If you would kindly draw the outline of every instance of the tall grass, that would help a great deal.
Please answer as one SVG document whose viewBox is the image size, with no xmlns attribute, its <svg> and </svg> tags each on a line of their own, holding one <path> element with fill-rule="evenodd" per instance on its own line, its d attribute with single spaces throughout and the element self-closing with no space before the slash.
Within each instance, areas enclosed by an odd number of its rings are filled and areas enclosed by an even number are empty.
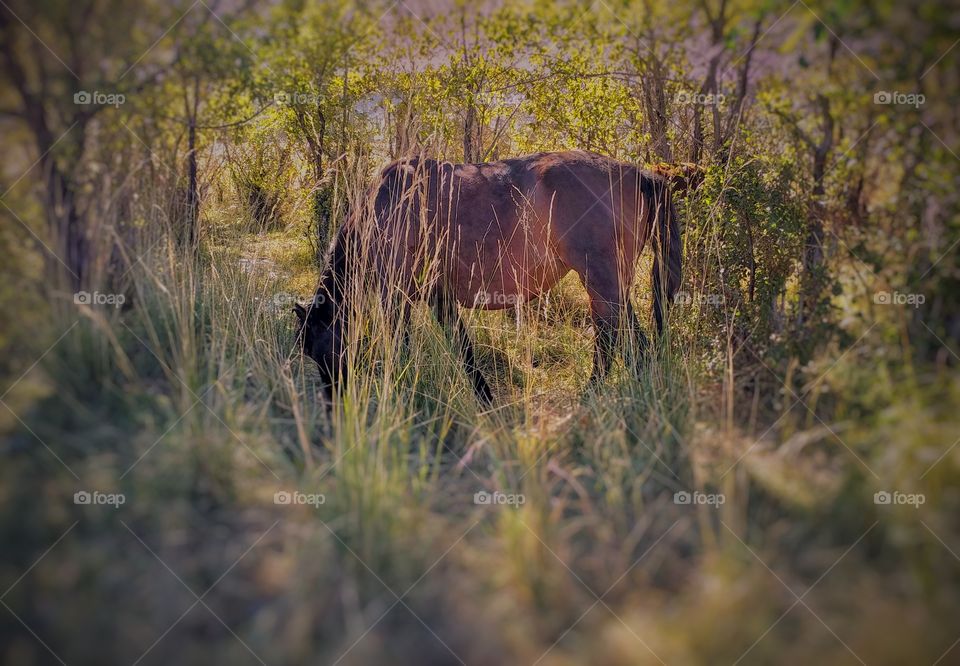
<svg viewBox="0 0 960 666">
<path fill-rule="evenodd" d="M 939 380 L 912 388 L 916 401 L 877 410 L 841 396 L 833 433 L 790 440 L 793 431 L 741 425 L 757 393 L 744 390 L 743 373 L 761 369 L 744 360 L 728 336 L 725 349 L 698 344 L 693 311 L 677 310 L 672 337 L 639 368 L 631 347 L 602 389 L 584 392 L 592 350 L 585 293 L 568 278 L 548 296 L 510 311 L 468 313 L 483 368 L 496 387 L 496 404 L 487 410 L 475 401 L 450 339 L 423 304 L 412 307 L 409 345 L 403 342 L 395 292 L 382 295 L 360 281 L 351 302 L 348 380 L 328 403 L 313 364 L 299 353 L 287 292 L 302 278 L 273 273 L 212 246 L 195 258 L 162 237 L 130 251 L 128 303 L 122 308 L 79 307 L 63 297 L 51 303 L 50 331 L 70 331 L 47 354 L 20 389 L 41 394 L 22 414 L 2 469 L 4 581 L 16 582 L 2 599 L 12 612 L 0 619 L 5 663 L 46 663 L 54 652 L 69 663 L 482 663 L 776 663 L 934 662 L 950 644 L 957 578 L 949 550 L 957 466 L 952 456 L 923 475 L 957 421 L 931 394 L 955 396 L 956 382 Z M 927 493 L 922 522 L 910 507 L 885 513 L 871 498 L 887 484 Z M 855 352 L 822 380 L 843 396 L 880 376 L 865 371 Z M 122 507 L 74 505 L 76 490 L 124 494 Z M 725 496 L 722 506 L 676 504 L 674 493 L 696 491 Z M 479 490 L 523 496 L 520 506 L 475 504 Z M 756 417 L 805 414 L 766 395 Z M 278 491 L 324 497 L 314 505 L 276 502 Z M 246 258 L 256 259 L 261 236 L 236 236 Z M 393 284 L 396 276 L 370 275 L 373 285 Z M 856 426 L 846 427 L 843 406 L 856 411 Z M 796 486 L 812 501 L 795 501 Z"/>
</svg>

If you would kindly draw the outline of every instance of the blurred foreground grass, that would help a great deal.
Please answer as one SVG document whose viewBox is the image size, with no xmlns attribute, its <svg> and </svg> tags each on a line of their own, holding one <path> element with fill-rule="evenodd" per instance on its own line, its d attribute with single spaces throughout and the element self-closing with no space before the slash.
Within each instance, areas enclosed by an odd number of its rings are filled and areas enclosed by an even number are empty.
<svg viewBox="0 0 960 666">
<path fill-rule="evenodd" d="M 848 344 L 799 369 L 748 356 L 694 345 L 687 312 L 678 310 L 672 344 L 638 375 L 620 368 L 601 391 L 580 399 L 591 362 L 585 300 L 574 280 L 518 312 L 470 313 L 486 372 L 495 379 L 497 406 L 484 413 L 475 402 L 447 341 L 426 310 L 418 311 L 411 349 L 401 350 L 388 317 L 373 312 L 365 324 L 343 400 L 326 411 L 313 367 L 295 352 L 288 294 L 309 294 L 317 274 L 306 242 L 282 233 L 248 237 L 225 229 L 215 252 L 195 266 L 156 251 L 134 269 L 125 308 L 93 307 L 56 300 L 35 357 L 7 382 L 0 419 L 4 433 L 0 497 L 2 663 L 648 664 L 960 664 L 960 577 L 958 404 L 960 384 L 952 373 L 909 373 L 896 344 L 898 323 L 851 314 Z M 510 504 L 483 503 L 495 491 L 516 500 Z M 91 504 L 78 503 L 77 492 L 98 493 Z M 95 503 L 117 493 L 119 506 Z"/>
</svg>

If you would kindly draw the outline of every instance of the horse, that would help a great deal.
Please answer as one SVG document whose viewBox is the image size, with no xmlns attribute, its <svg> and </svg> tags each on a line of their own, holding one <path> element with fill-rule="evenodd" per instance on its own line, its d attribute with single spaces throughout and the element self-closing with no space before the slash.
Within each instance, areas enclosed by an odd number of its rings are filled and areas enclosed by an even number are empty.
<svg viewBox="0 0 960 666">
<path fill-rule="evenodd" d="M 307 308 L 297 303 L 298 337 L 304 353 L 315 361 L 330 391 L 345 378 L 346 317 L 344 312 L 351 279 L 372 272 L 379 277 L 383 299 L 391 289 L 400 293 L 401 325 L 405 332 L 412 303 L 429 302 L 441 326 L 454 329 L 456 346 L 477 397 L 485 404 L 492 402 L 492 390 L 478 367 L 472 343 L 457 306 L 472 309 L 502 309 L 544 294 L 571 270 L 577 273 L 589 297 L 595 339 L 594 362 L 589 385 L 600 384 L 607 375 L 622 331 L 629 330 L 634 335 L 643 359 L 649 347 L 629 298 L 640 253 L 649 240 L 653 248 L 652 311 L 658 337 L 663 334 L 665 310 L 680 286 L 682 249 L 678 219 L 668 178 L 638 166 L 584 151 L 538 153 L 489 163 L 459 164 L 416 156 L 398 160 L 385 167 L 368 193 L 361 213 L 348 214 L 335 235 L 314 297 Z"/>
</svg>

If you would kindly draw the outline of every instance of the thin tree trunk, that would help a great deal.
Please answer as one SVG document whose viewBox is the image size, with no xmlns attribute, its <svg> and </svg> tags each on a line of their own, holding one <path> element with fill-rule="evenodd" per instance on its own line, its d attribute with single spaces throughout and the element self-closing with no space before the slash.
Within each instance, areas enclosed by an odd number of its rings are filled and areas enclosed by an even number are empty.
<svg viewBox="0 0 960 666">
<path fill-rule="evenodd" d="M 84 287 L 88 277 L 89 241 L 86 236 L 84 220 L 77 208 L 74 188 L 67 177 L 61 172 L 54 159 L 50 158 L 42 160 L 44 170 L 47 175 L 47 186 L 44 193 L 44 205 L 49 227 L 56 240 L 62 258 L 70 274 L 68 278 L 70 285 L 78 291 Z"/>
<path fill-rule="evenodd" d="M 182 236 L 192 252 L 196 252 L 198 248 L 199 230 L 199 190 L 197 156 L 197 125 L 199 105 L 199 79 L 195 77 L 193 93 L 192 108 L 188 108 L 188 150 L 187 154 L 188 184 L 186 196 L 185 225 Z"/>
<path fill-rule="evenodd" d="M 463 155 L 465 163 L 474 163 L 479 161 L 478 156 L 479 151 L 475 140 L 476 118 L 476 110 L 474 100 L 468 98 L 466 106 L 463 129 Z"/>
<path fill-rule="evenodd" d="M 822 95 L 818 95 L 818 104 L 820 108 L 822 133 L 820 142 L 816 144 L 808 141 L 813 148 L 813 185 L 810 198 L 805 245 L 803 257 L 803 276 L 804 284 L 801 300 L 800 316 L 802 321 L 808 321 L 819 306 L 824 285 L 823 268 L 824 253 L 823 249 L 825 208 L 824 203 L 825 190 L 824 181 L 827 163 L 833 144 L 834 123 L 828 99 Z"/>
<path fill-rule="evenodd" d="M 188 132 L 188 184 L 186 214 L 186 238 L 191 248 L 195 248 L 197 241 L 198 208 L 199 202 L 196 148 L 196 119 L 191 117 Z"/>
</svg>

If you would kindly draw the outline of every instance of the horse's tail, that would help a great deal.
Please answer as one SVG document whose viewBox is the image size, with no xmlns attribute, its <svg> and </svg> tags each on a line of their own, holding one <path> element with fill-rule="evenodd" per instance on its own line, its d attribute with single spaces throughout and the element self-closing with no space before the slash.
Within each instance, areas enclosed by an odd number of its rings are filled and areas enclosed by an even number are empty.
<svg viewBox="0 0 960 666">
<path fill-rule="evenodd" d="M 669 185 L 664 183 L 662 187 L 656 187 L 657 192 L 655 214 L 655 228 L 652 233 L 654 254 L 652 269 L 652 281 L 653 299 L 652 308 L 658 336 L 663 334 L 665 305 L 671 304 L 680 285 L 682 261 L 682 243 L 677 212 L 673 202 Z"/>
</svg>

